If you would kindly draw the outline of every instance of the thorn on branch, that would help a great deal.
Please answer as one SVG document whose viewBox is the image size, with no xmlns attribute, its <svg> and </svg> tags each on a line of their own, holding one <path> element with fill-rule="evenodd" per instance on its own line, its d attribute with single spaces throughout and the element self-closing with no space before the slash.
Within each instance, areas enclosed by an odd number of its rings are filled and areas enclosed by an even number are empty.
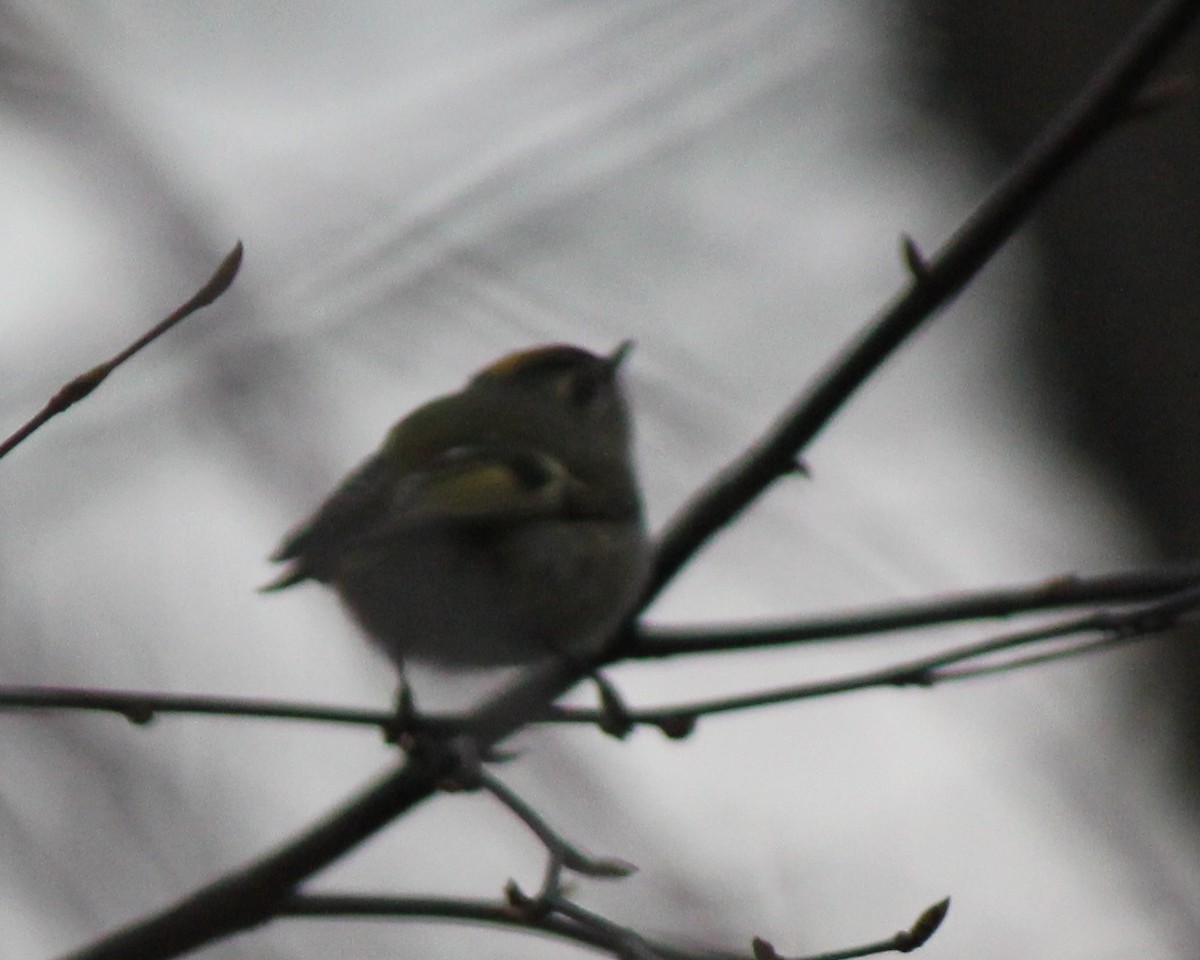
<svg viewBox="0 0 1200 960">
<path fill-rule="evenodd" d="M 797 456 L 792 460 L 791 469 L 791 473 L 804 479 L 812 479 L 812 472 L 808 463 L 801 457 Z"/>
<path fill-rule="evenodd" d="M 514 879 L 509 879 L 505 885 L 503 891 L 506 905 L 512 912 L 514 916 L 527 921 L 541 918 L 549 914 L 549 908 L 541 898 L 531 897 L 523 891 Z"/>
<path fill-rule="evenodd" d="M 901 237 L 901 243 L 903 258 L 906 266 L 915 283 L 920 286 L 929 282 L 931 274 L 929 264 L 914 238 L 905 232 Z"/>
</svg>

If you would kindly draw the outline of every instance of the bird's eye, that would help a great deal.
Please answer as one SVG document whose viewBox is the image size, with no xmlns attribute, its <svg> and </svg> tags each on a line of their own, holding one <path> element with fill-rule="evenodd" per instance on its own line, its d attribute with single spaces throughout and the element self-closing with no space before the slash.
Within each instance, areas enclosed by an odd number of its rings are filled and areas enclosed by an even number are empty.
<svg viewBox="0 0 1200 960">
<path fill-rule="evenodd" d="M 516 451 L 507 457 L 507 463 L 513 475 L 525 489 L 532 492 L 544 488 L 558 477 L 560 471 L 556 471 L 557 463 L 547 457 Z"/>
</svg>

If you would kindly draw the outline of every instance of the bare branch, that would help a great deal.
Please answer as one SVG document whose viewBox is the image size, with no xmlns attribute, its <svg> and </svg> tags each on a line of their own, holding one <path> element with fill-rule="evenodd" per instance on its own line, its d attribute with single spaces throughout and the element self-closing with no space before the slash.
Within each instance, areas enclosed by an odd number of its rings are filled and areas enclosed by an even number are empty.
<svg viewBox="0 0 1200 960">
<path fill-rule="evenodd" d="M 925 687 L 1002 672 L 1108 648 L 1169 629 L 1194 614 L 1200 603 L 1200 587 L 1194 586 L 1155 602 L 1119 612 L 1100 611 L 1040 628 L 1011 633 L 898 664 L 845 677 L 738 696 L 719 698 L 675 707 L 626 711 L 626 719 L 630 724 L 656 726 L 669 733 L 676 723 L 694 723 L 699 717 L 758 708 L 879 687 L 918 686 Z M 1056 641 L 1086 633 L 1100 633 L 1101 637 L 999 662 L 987 659 L 1011 650 Z M 560 722 L 603 724 L 603 711 L 556 707 L 552 716 Z"/>
<path fill-rule="evenodd" d="M 6 455 L 48 421 L 89 395 L 116 369 L 149 344 L 196 311 L 212 303 L 229 288 L 237 274 L 242 260 L 243 246 L 239 241 L 210 278 L 192 297 L 159 323 L 113 357 L 69 381 L 52 396 L 41 411 L 0 444 L 0 459 Z"/>
<path fill-rule="evenodd" d="M 1127 603 L 1139 600 L 1171 599 L 1180 591 L 1197 583 L 1200 571 L 1194 564 L 1088 577 L 1065 576 L 1008 589 L 965 593 L 948 597 L 760 627 L 731 627 L 713 630 L 652 628 L 641 632 L 628 646 L 630 660 L 732 651 L 785 644 L 822 642 L 996 617 L 1020 615 L 1084 605 Z M 72 709 L 114 713 L 138 725 L 149 724 L 161 714 L 215 716 L 342 724 L 376 728 L 386 733 L 395 720 L 395 712 L 261 699 L 79 688 L 0 686 L 0 709 Z M 944 663 L 937 673 L 938 683 L 983 676 L 1108 648 L 1137 638 L 1106 636 L 1000 663 L 954 669 Z M 679 739 L 690 734 L 697 716 L 689 713 L 632 715 L 620 704 L 620 719 L 629 724 L 657 724 L 668 737 Z M 437 717 L 426 714 L 419 719 L 425 733 L 461 734 L 471 722 L 461 716 Z M 546 722 L 613 723 L 612 705 L 598 712 L 558 711 L 541 719 Z M 861 677 L 847 688 L 844 681 L 810 687 L 812 697 L 860 689 Z M 1087 617 L 1089 624 L 1107 615 L 1097 612 Z M 912 671 L 912 663 L 891 670 Z"/>
<path fill-rule="evenodd" d="M 1007 589 L 968 592 L 906 604 L 884 605 L 863 611 L 839 613 L 787 622 L 703 629 L 689 627 L 641 628 L 623 651 L 624 659 L 652 659 L 838 640 L 986 619 L 991 619 L 1073 607 L 1134 602 L 1162 598 L 1200 582 L 1200 565 L 1184 565 L 1086 577 L 1067 575 Z"/>
<path fill-rule="evenodd" d="M 651 944 L 630 928 L 619 925 L 560 896 L 552 896 L 545 899 L 555 912 L 592 930 L 599 936 L 607 939 L 610 950 L 622 960 L 662 960 L 662 955 L 652 948 Z"/>
<path fill-rule="evenodd" d="M 614 952 L 610 922 L 591 913 L 577 919 L 574 914 L 587 913 L 570 903 L 565 910 L 527 918 L 504 902 L 452 898 L 400 897 L 338 894 L 300 894 L 288 898 L 280 904 L 279 915 L 298 918 L 364 918 L 468 921 L 515 928 L 552 935 L 607 952 Z M 843 960 L 887 952 L 910 952 L 922 946 L 939 928 L 949 909 L 950 899 L 946 898 L 923 911 L 911 927 L 885 940 L 854 948 L 809 956 L 802 960 Z M 745 953 L 715 950 L 691 950 L 635 935 L 655 958 L 663 960 L 751 960 Z M 764 939 L 755 938 L 753 958 L 779 955 L 760 951 L 773 950 Z M 624 928 L 616 928 L 625 934 L 632 933 Z"/>
<path fill-rule="evenodd" d="M 394 721 L 394 712 L 334 707 L 317 704 L 271 701 L 255 698 L 238 698 L 182 694 L 168 694 L 83 688 L 0 686 L 0 709 L 24 708 L 31 709 L 68 709 L 114 713 L 137 725 L 147 725 L 161 714 L 207 715 L 236 718 L 280 719 L 377 727 L 383 729 Z"/>
<path fill-rule="evenodd" d="M 288 898 L 279 905 L 278 915 L 282 917 L 305 918 L 369 918 L 464 921 L 505 927 L 550 935 L 607 952 L 607 942 L 593 930 L 557 916 L 525 917 L 502 901 L 424 897 L 400 897 L 353 895 L 309 895 L 299 894 Z"/>
<path fill-rule="evenodd" d="M 914 238 L 907 234 L 902 234 L 901 241 L 902 257 L 914 283 L 919 285 L 928 281 L 928 275 L 929 267 L 924 255 Z"/>
<path fill-rule="evenodd" d="M 828 367 L 767 434 L 712 479 L 679 513 L 661 537 L 655 572 L 643 603 L 647 605 L 707 540 L 737 516 L 772 483 L 789 472 L 797 457 L 874 371 L 925 321 L 952 299 L 1015 232 L 1039 200 L 1087 150 L 1123 119 L 1152 71 L 1200 13 L 1198 0 L 1159 0 L 1070 105 L 1049 126 L 967 220 L 931 258 L 921 258 L 920 282 L 915 282 Z"/>
<path fill-rule="evenodd" d="M 164 960 L 266 922 L 274 916 L 282 899 L 291 894 L 301 882 L 332 863 L 437 791 L 440 780 L 456 771 L 459 758 L 436 749 L 434 741 L 330 814 L 273 852 L 221 878 L 158 913 L 67 955 L 72 960 Z M 519 728 L 543 716 L 551 702 L 580 679 L 581 667 L 553 662 L 526 671 L 519 680 L 473 712 L 471 730 L 482 752 Z"/>
<path fill-rule="evenodd" d="M 861 957 L 891 952 L 909 953 L 924 945 L 940 926 L 949 911 L 950 901 L 948 897 L 926 909 L 908 930 L 902 930 L 889 939 L 854 948 L 806 956 L 802 960 L 854 960 Z M 754 938 L 753 947 L 755 960 L 785 960 L 771 944 L 761 938 Z"/>
<path fill-rule="evenodd" d="M 479 770 L 478 775 L 479 785 L 498 800 L 527 826 L 545 847 L 554 862 L 581 875 L 602 879 L 617 879 L 629 876 L 636 872 L 637 867 L 627 861 L 614 858 L 597 858 L 584 853 L 565 839 L 556 831 L 525 801 L 504 783 L 485 770 Z"/>
<path fill-rule="evenodd" d="M 506 927 L 558 937 L 608 953 L 612 952 L 610 937 L 594 927 L 554 913 L 528 917 L 515 910 L 507 902 L 449 898 L 426 898 L 350 895 L 299 894 L 288 898 L 280 904 L 279 915 L 297 918 L 367 918 L 466 921 Z M 713 950 L 691 951 L 657 941 L 645 940 L 655 956 L 666 960 L 748 960 L 743 954 Z"/>
</svg>

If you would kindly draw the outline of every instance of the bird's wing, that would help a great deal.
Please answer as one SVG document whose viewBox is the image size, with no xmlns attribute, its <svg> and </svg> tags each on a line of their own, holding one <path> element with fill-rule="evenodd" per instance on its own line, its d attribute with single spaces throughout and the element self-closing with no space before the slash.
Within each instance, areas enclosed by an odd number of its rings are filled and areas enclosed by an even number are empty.
<svg viewBox="0 0 1200 960">
<path fill-rule="evenodd" d="M 443 454 L 412 478 L 398 486 L 387 516 L 376 533 L 383 537 L 396 532 L 432 522 L 477 525 L 502 525 L 535 517 L 547 517 L 562 513 L 578 484 L 558 460 L 544 453 L 476 445 L 455 448 Z"/>
<path fill-rule="evenodd" d="M 381 456 L 364 463 L 317 511 L 311 519 L 287 539 L 270 559 L 279 562 L 291 561 L 291 568 L 264 590 L 281 589 L 310 578 L 323 579 L 322 572 L 344 552 L 386 541 L 413 529 L 434 523 L 470 526 L 501 526 L 533 518 L 565 515 L 580 486 L 557 459 L 541 453 L 482 446 L 459 446 L 441 455 L 420 469 L 400 478 Z"/>
<path fill-rule="evenodd" d="M 375 455 L 351 473 L 343 483 L 317 510 L 310 519 L 290 534 L 270 557 L 273 562 L 290 562 L 289 568 L 276 580 L 264 587 L 265 591 L 282 589 L 312 577 L 319 579 L 323 559 L 336 553 L 347 540 L 360 536 L 375 523 L 375 518 L 385 511 L 396 481 L 395 472 L 384 458 Z"/>
</svg>

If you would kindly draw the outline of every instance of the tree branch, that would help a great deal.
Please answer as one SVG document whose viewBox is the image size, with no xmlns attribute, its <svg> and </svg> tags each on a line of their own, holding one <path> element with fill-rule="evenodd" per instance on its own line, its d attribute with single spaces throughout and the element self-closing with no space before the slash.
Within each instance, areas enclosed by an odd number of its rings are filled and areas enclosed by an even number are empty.
<svg viewBox="0 0 1200 960">
<path fill-rule="evenodd" d="M 623 654 L 627 660 L 655 659 L 807 643 L 819 643 L 978 620 L 998 618 L 1073 607 L 1134 602 L 1162 598 L 1200 582 L 1200 565 L 1187 565 L 1084 577 L 1068 575 L 1006 589 L 972 591 L 905 604 L 888 604 L 869 609 L 775 623 L 702 629 L 693 627 L 646 627 L 638 631 Z"/>
<path fill-rule="evenodd" d="M 1044 627 L 1012 633 L 897 664 L 844 677 L 737 696 L 719 698 L 673 707 L 625 711 L 624 718 L 629 724 L 658 726 L 669 736 L 682 737 L 690 733 L 699 717 L 800 701 L 879 687 L 930 686 L 1003 672 L 1108 648 L 1168 629 L 1193 616 L 1200 603 L 1200 587 L 1193 586 L 1161 600 L 1120 612 L 1100 611 Z M 1011 650 L 1057 641 L 1087 633 L 1100 633 L 1100 637 L 1004 661 L 986 660 Z M 557 721 L 600 725 L 606 719 L 603 711 L 556 707 L 552 715 Z"/>
<path fill-rule="evenodd" d="M 328 866 L 436 791 L 441 780 L 457 771 L 459 758 L 441 742 L 433 739 L 407 760 L 322 820 L 275 851 L 223 877 L 160 912 L 67 955 L 72 960 L 165 960 L 266 922 L 276 915 L 280 902 L 309 877 Z M 527 723 L 545 714 L 547 705 L 580 679 L 580 668 L 553 661 L 527 671 L 519 680 L 474 712 L 471 732 L 482 753 Z"/>
<path fill-rule="evenodd" d="M 147 725 L 163 714 L 203 715 L 235 718 L 276 719 L 376 727 L 383 729 L 396 720 L 394 712 L 258 699 L 185 694 L 172 694 L 87 688 L 12 686 L 0 688 L 0 709 L 64 709 L 114 713 L 137 725 Z"/>
<path fill-rule="evenodd" d="M 653 659 L 736 651 L 782 645 L 818 643 L 977 620 L 1024 615 L 1051 610 L 1161 599 L 1200 582 L 1200 566 L 1188 564 L 1083 577 L 1068 575 L 1004 589 L 966 592 L 935 598 L 800 619 L 796 621 L 754 626 L 642 628 L 626 647 L 628 660 Z M 0 686 L 0 709 L 62 709 L 113 713 L 137 725 L 148 725 L 160 715 L 190 715 L 282 720 L 373 727 L 385 732 L 395 721 L 394 711 L 253 698 L 46 686 Z M 462 717 L 441 718 L 424 714 L 420 720 L 426 729 L 462 732 Z"/>
<path fill-rule="evenodd" d="M 1125 42 L 1096 73 L 1072 103 L 1049 125 L 967 220 L 932 257 L 909 255 L 909 268 L 913 278 L 909 288 L 825 369 L 768 433 L 713 479 L 682 509 L 661 538 L 655 571 L 645 597 L 651 601 L 706 541 L 738 515 L 776 480 L 791 472 L 798 456 L 867 378 L 926 320 L 953 299 L 1026 219 L 1034 206 L 1077 160 L 1107 132 L 1126 118 L 1147 78 L 1200 13 L 1198 0 L 1162 0 L 1153 5 Z M 918 249 L 911 238 L 906 249 Z"/>
<path fill-rule="evenodd" d="M 401 897 L 335 894 L 300 894 L 288 898 L 280 904 L 279 915 L 297 918 L 362 918 L 466 921 L 506 927 L 554 936 L 605 952 L 611 952 L 610 938 L 594 928 L 558 914 L 526 916 L 504 901 L 427 897 Z M 721 951 L 689 951 L 658 941 L 646 941 L 656 956 L 666 960 L 749 960 L 744 954 Z"/>
<path fill-rule="evenodd" d="M 802 960 L 855 960 L 862 957 L 891 952 L 907 953 L 922 947 L 941 925 L 949 910 L 950 898 L 948 897 L 924 910 L 909 929 L 900 931 L 885 940 L 857 947 L 808 956 Z M 760 937 L 753 940 L 754 960 L 786 960 L 778 954 L 773 946 Z"/>
<path fill-rule="evenodd" d="M 0 444 L 0 458 L 2 458 L 52 418 L 88 396 L 117 368 L 190 315 L 213 302 L 227 290 L 237 275 L 243 255 L 243 246 L 239 241 L 208 280 L 191 298 L 136 340 L 111 358 L 74 378 L 57 391 L 37 414 Z"/>
<path fill-rule="evenodd" d="M 524 916 L 504 902 L 453 898 L 376 896 L 340 894 L 300 894 L 288 898 L 280 904 L 279 915 L 297 918 L 364 918 L 468 921 L 516 928 L 552 935 L 607 952 L 613 952 L 611 937 L 603 930 L 560 914 Z M 947 898 L 925 909 L 909 928 L 883 940 L 852 948 L 809 956 L 804 960 L 843 960 L 888 952 L 910 952 L 924 945 L 938 929 L 948 913 L 951 900 Z M 689 950 L 663 942 L 642 938 L 642 942 L 661 960 L 752 960 L 750 955 L 720 950 Z M 765 956 L 779 957 L 765 940 L 755 937 L 753 960 Z"/>
<path fill-rule="evenodd" d="M 529 804 L 499 779 L 482 770 L 478 773 L 478 781 L 481 788 L 493 796 L 528 827 L 546 849 L 552 863 L 588 877 L 604 879 L 616 879 L 628 877 L 637 871 L 634 865 L 621 859 L 608 857 L 594 857 L 585 853 L 561 835 Z"/>
</svg>

